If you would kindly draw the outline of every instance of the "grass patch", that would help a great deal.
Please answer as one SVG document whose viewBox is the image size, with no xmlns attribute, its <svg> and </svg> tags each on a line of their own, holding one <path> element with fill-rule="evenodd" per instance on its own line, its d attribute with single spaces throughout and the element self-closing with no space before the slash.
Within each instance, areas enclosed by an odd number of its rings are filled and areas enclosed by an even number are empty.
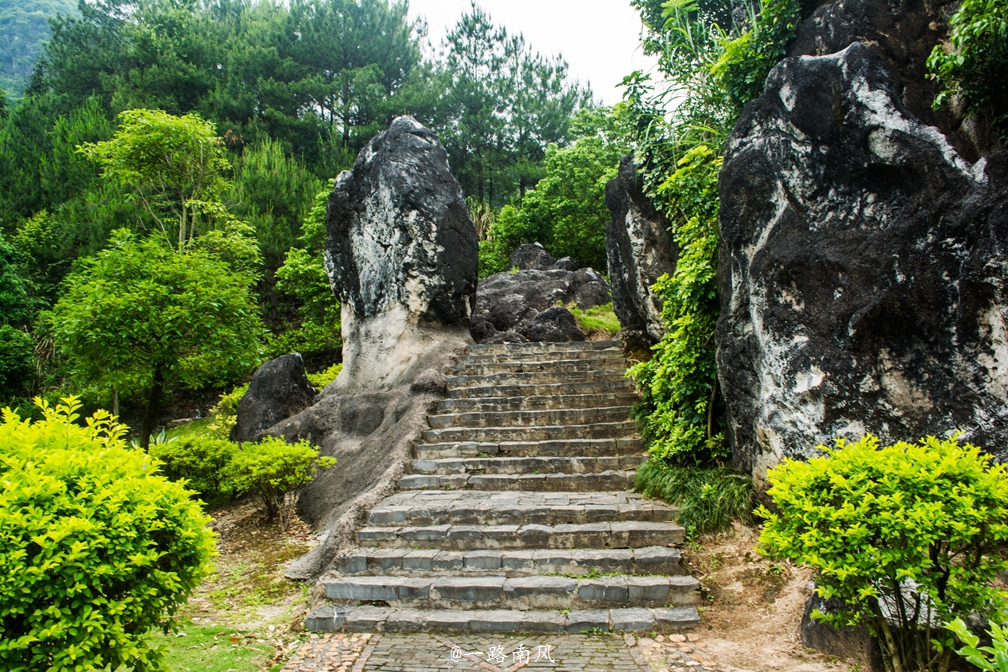
<svg viewBox="0 0 1008 672">
<path fill-rule="evenodd" d="M 217 626 L 199 626 L 189 623 L 178 627 L 178 633 L 185 633 L 183 637 L 173 632 L 167 634 L 157 633 L 153 640 L 167 648 L 166 661 L 172 672 L 258 672 L 265 669 L 281 669 L 282 663 L 270 666 L 274 655 L 274 646 L 268 642 L 259 640 L 254 636 Z"/>
<path fill-rule="evenodd" d="M 634 490 L 648 497 L 653 497 L 679 507 L 679 523 L 685 527 L 689 536 L 719 532 L 730 527 L 734 520 L 750 523 L 756 503 L 751 477 L 722 467 L 704 468 L 674 466 L 653 458 L 637 468 Z"/>
<path fill-rule="evenodd" d="M 580 327 L 586 334 L 595 331 L 605 331 L 611 334 L 617 333 L 621 328 L 620 324 L 612 308 L 612 302 L 602 305 L 596 306 L 584 311 L 573 305 L 567 306 Z"/>
<path fill-rule="evenodd" d="M 179 439 L 191 437 L 202 437 L 210 435 L 210 426 L 214 418 L 208 417 L 197 419 L 192 421 L 166 430 L 166 440 Z"/>
</svg>

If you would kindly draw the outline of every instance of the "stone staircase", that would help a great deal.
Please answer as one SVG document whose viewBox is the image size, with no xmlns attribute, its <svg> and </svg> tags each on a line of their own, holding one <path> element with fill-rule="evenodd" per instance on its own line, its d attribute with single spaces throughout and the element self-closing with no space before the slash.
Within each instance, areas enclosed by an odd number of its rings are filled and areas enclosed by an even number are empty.
<svg viewBox="0 0 1008 672">
<path fill-rule="evenodd" d="M 482 345 L 468 347 L 450 373 L 448 397 L 439 403 L 398 491 L 373 509 L 366 526 L 357 531 L 358 547 L 338 558 L 338 570 L 320 581 L 330 602 L 316 609 L 305 622 L 310 630 L 511 632 L 670 631 L 697 623 L 698 582 L 683 571 L 675 544 L 683 541 L 684 529 L 676 524 L 676 509 L 631 494 L 635 468 L 645 459 L 635 425 L 627 416 L 635 398 L 619 342 Z"/>
</svg>

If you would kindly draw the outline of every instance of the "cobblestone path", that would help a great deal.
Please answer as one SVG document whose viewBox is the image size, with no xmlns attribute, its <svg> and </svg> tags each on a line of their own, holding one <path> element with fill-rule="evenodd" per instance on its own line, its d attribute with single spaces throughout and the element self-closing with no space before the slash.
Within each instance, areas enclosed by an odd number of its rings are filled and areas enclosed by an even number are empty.
<svg viewBox="0 0 1008 672">
<path fill-rule="evenodd" d="M 313 636 L 284 668 L 284 672 L 512 672 L 523 669 L 563 672 L 670 672 L 684 670 L 695 672 L 719 672 L 703 656 L 705 644 L 696 634 L 677 634 L 639 639 L 630 634 L 576 635 L 557 634 L 484 636 L 461 634 L 435 634 L 359 633 Z"/>
</svg>

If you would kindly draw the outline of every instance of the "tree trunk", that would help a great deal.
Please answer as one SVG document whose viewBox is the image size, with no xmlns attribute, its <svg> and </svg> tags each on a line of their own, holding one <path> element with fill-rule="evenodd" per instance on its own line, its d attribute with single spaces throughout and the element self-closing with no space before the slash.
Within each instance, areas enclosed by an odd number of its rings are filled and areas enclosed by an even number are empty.
<svg viewBox="0 0 1008 672">
<path fill-rule="evenodd" d="M 150 437 L 155 428 L 158 414 L 158 410 L 164 386 L 164 376 L 161 368 L 159 366 L 155 371 L 150 395 L 141 428 L 140 446 L 147 452 L 150 441 Z"/>
</svg>

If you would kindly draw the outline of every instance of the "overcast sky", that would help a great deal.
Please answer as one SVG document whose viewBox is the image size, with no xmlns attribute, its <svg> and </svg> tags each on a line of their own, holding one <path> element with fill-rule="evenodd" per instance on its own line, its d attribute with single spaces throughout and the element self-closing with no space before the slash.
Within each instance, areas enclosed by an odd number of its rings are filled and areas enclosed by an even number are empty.
<svg viewBox="0 0 1008 672">
<path fill-rule="evenodd" d="M 521 32 L 532 49 L 551 56 L 560 53 L 569 64 L 571 77 L 591 83 L 595 98 L 608 106 L 621 100 L 622 90 L 617 86 L 624 76 L 635 70 L 652 71 L 656 60 L 643 54 L 639 45 L 640 17 L 626 0 L 479 0 L 478 5 L 488 13 L 495 25 L 504 25 L 510 34 Z M 411 16 L 425 16 L 429 27 L 429 38 L 435 49 L 439 48 L 444 35 L 470 7 L 470 0 L 409 0 Z"/>
</svg>

